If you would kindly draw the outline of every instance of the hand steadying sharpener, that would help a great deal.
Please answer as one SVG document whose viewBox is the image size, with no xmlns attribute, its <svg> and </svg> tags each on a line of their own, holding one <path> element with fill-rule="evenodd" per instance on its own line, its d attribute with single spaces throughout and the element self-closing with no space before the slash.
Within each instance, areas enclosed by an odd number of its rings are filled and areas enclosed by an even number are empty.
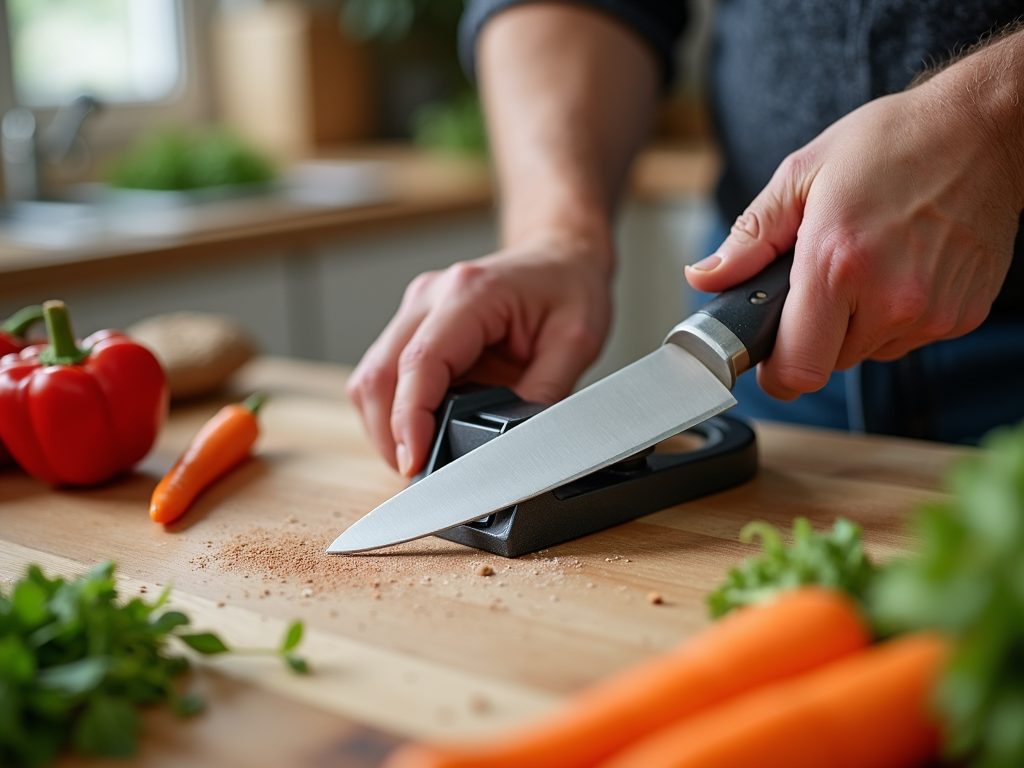
<svg viewBox="0 0 1024 768">
<path fill-rule="evenodd" d="M 515 557 L 579 537 L 745 482 L 757 472 L 757 455 L 754 431 L 740 420 L 719 415 L 663 443 L 589 475 L 481 519 L 437 533 L 440 537 L 506 557 Z M 544 410 L 545 405 L 524 401 L 505 387 L 467 387 L 450 391 L 437 414 L 438 431 L 428 462 L 414 482 Z M 675 452 L 663 452 L 673 441 L 699 447 Z"/>
</svg>

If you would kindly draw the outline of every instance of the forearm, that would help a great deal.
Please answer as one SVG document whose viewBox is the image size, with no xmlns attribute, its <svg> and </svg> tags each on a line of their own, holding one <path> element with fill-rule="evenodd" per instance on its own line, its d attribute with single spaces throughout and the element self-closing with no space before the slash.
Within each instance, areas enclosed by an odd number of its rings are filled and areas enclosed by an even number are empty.
<svg viewBox="0 0 1024 768">
<path fill-rule="evenodd" d="M 528 4 L 502 12 L 486 25 L 478 43 L 478 69 L 500 191 L 502 239 L 508 247 L 542 236 L 577 243 L 607 259 L 610 269 L 611 251 L 610 218 L 631 161 L 648 132 L 657 92 L 658 72 L 654 56 L 637 36 L 603 14 L 577 6 L 554 4 Z"/>
<path fill-rule="evenodd" d="M 963 118 L 966 125 L 983 132 L 985 136 L 1003 155 L 1001 167 L 1005 174 L 1004 185 L 1014 196 L 1013 204 L 1020 210 L 1024 205 L 1024 29 L 1018 28 L 1014 31 L 1006 31 L 978 44 L 937 71 L 931 71 L 914 83 L 925 89 L 932 89 L 938 93 L 936 119 L 950 119 L 950 115 Z"/>
</svg>

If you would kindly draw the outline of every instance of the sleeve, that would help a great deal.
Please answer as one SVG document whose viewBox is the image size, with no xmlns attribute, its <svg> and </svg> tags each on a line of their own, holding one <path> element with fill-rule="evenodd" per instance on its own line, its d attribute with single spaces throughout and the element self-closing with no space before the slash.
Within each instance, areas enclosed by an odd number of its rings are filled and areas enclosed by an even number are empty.
<svg viewBox="0 0 1024 768">
<path fill-rule="evenodd" d="M 657 58 L 665 84 L 670 83 L 675 74 L 674 50 L 676 41 L 683 29 L 687 20 L 687 2 L 683 0 L 573 0 L 575 4 L 582 5 L 604 12 L 620 21 L 647 42 Z M 475 54 L 477 37 L 485 25 L 494 15 L 507 8 L 537 0 L 468 0 L 459 26 L 459 57 L 470 80 L 475 80 Z"/>
</svg>

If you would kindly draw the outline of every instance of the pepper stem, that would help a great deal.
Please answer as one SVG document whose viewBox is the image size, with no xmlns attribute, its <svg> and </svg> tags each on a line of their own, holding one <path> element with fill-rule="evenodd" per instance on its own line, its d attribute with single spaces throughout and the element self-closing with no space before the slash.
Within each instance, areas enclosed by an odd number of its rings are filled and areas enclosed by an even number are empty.
<svg viewBox="0 0 1024 768">
<path fill-rule="evenodd" d="M 255 415 L 256 415 L 260 408 L 269 397 L 266 393 L 257 392 L 252 394 L 246 398 L 241 404 L 245 408 Z"/>
<path fill-rule="evenodd" d="M 19 338 L 23 338 L 31 326 L 43 319 L 43 308 L 39 305 L 32 305 L 23 308 L 11 316 L 0 325 L 0 331 L 12 336 Z"/>
<path fill-rule="evenodd" d="M 39 355 L 39 361 L 44 365 L 71 365 L 78 364 L 88 356 L 90 350 L 82 350 L 78 345 L 73 334 L 65 303 L 58 300 L 46 301 L 42 306 L 49 341 L 50 345 L 42 350 Z"/>
</svg>

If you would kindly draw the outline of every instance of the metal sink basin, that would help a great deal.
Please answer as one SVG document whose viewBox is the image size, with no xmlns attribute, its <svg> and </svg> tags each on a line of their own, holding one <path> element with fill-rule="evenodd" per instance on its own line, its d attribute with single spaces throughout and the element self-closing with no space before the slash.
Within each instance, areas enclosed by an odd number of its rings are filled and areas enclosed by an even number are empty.
<svg viewBox="0 0 1024 768">
<path fill-rule="evenodd" d="M 276 182 L 206 188 L 182 192 L 118 189 L 99 183 L 78 184 L 64 190 L 65 201 L 19 201 L 0 203 L 0 241 L 51 249 L 71 249 L 141 238 L 171 239 L 206 230 L 264 220 L 267 215 L 286 216 L 294 213 L 325 208 L 341 208 L 379 203 L 393 198 L 395 194 L 394 170 L 387 161 L 344 160 L 340 161 L 312 161 L 296 164 Z"/>
<path fill-rule="evenodd" d="M 0 239 L 12 241 L 27 245 L 48 248 L 70 248 L 88 244 L 98 239 L 104 232 L 103 221 L 97 206 L 90 203 L 38 201 L 15 201 L 0 204 Z"/>
</svg>

